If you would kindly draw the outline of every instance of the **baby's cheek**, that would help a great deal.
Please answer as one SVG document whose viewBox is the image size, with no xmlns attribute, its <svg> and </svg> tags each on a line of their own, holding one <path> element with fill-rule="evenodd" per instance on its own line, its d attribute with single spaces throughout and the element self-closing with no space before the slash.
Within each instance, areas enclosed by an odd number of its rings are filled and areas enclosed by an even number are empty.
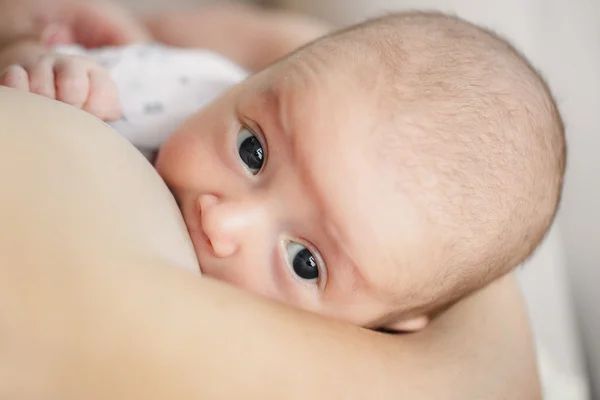
<svg viewBox="0 0 600 400">
<path fill-rule="evenodd" d="M 190 150 L 189 141 L 184 137 L 172 136 L 161 148 L 157 157 L 155 166 L 157 171 L 167 184 L 180 188 L 184 188 L 188 186 L 190 172 L 193 164 L 194 154 Z"/>
<path fill-rule="evenodd" d="M 177 144 L 170 140 L 168 140 L 159 150 L 154 164 L 157 171 L 162 178 L 170 185 L 171 177 L 176 176 L 176 175 L 173 171 L 176 161 L 175 156 L 176 152 Z"/>
</svg>

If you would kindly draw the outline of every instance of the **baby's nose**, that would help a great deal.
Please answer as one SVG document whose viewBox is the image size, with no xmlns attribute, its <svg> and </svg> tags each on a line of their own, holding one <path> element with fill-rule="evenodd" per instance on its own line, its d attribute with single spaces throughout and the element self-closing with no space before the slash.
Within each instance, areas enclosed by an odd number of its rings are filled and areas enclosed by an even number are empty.
<svg viewBox="0 0 600 400">
<path fill-rule="evenodd" d="M 213 195 L 201 195 L 198 200 L 201 217 L 202 228 L 210 243 L 215 256 L 222 258 L 233 256 L 247 242 L 252 239 L 252 235 L 256 233 L 256 229 L 264 216 L 260 206 L 251 203 L 233 202 L 225 202 Z"/>
</svg>

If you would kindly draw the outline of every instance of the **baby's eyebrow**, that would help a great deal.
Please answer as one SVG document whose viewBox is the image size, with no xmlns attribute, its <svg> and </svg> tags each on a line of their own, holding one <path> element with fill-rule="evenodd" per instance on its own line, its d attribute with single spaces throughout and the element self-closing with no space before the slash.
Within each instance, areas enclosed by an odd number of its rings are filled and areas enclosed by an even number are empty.
<svg viewBox="0 0 600 400">
<path fill-rule="evenodd" d="M 343 269 L 346 277 L 342 283 L 343 291 L 346 293 L 354 292 L 357 288 L 367 286 L 367 282 L 364 277 L 357 263 L 356 263 L 348 250 L 349 247 L 348 240 L 340 229 L 334 228 L 336 226 L 330 223 L 325 226 L 325 231 L 329 241 L 335 245 L 338 255 L 335 265 L 335 269 Z"/>
<path fill-rule="evenodd" d="M 291 104 L 289 100 L 289 97 L 280 85 L 276 84 L 270 84 L 264 86 L 260 91 L 258 95 L 258 100 L 262 106 L 267 110 L 270 115 L 270 120 L 275 126 L 276 130 L 285 136 L 289 137 L 292 131 L 289 125 L 289 117 L 291 113 Z"/>
<path fill-rule="evenodd" d="M 268 108 L 273 108 L 278 109 L 280 101 L 280 95 L 278 90 L 272 85 L 267 85 L 261 89 L 258 94 L 258 97 L 262 105 L 266 106 Z"/>
<path fill-rule="evenodd" d="M 313 173 L 308 165 L 299 165 L 300 169 L 305 172 L 301 174 L 304 193 L 317 209 L 320 220 L 318 227 L 324 240 L 320 240 L 315 244 L 324 258 L 329 272 L 335 277 L 334 291 L 348 295 L 359 287 L 363 288 L 369 285 L 349 250 L 352 246 L 349 239 L 345 233 L 345 230 L 333 216 L 335 207 L 314 178 Z M 297 155 L 293 158 L 303 159 L 303 155 Z"/>
</svg>

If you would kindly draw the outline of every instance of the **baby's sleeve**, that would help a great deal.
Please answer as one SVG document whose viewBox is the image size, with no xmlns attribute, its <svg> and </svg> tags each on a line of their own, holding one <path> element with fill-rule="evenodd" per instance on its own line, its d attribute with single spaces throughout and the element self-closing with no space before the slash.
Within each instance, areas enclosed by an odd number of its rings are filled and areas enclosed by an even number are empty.
<svg viewBox="0 0 600 400">
<path fill-rule="evenodd" d="M 118 87 L 123 113 L 122 119 L 108 123 L 143 152 L 154 151 L 159 148 L 169 135 L 188 118 L 232 86 L 244 79 L 247 75 L 246 71 L 230 61 L 210 51 L 195 49 L 179 49 L 156 44 L 138 44 L 122 47 L 111 47 L 92 50 L 83 50 L 85 54 L 106 68 Z M 71 54 L 78 54 L 75 49 L 71 49 Z"/>
</svg>

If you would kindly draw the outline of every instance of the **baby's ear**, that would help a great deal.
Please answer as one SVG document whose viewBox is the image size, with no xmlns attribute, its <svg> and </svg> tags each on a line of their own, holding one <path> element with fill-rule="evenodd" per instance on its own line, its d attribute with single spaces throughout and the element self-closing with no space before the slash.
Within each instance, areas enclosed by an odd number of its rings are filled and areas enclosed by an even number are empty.
<svg viewBox="0 0 600 400">
<path fill-rule="evenodd" d="M 421 316 L 413 317 L 406 319 L 401 319 L 397 321 L 393 322 L 383 327 L 387 330 L 395 332 L 402 333 L 414 332 L 419 331 L 423 329 L 428 325 L 429 321 L 429 317 L 425 315 Z"/>
</svg>

